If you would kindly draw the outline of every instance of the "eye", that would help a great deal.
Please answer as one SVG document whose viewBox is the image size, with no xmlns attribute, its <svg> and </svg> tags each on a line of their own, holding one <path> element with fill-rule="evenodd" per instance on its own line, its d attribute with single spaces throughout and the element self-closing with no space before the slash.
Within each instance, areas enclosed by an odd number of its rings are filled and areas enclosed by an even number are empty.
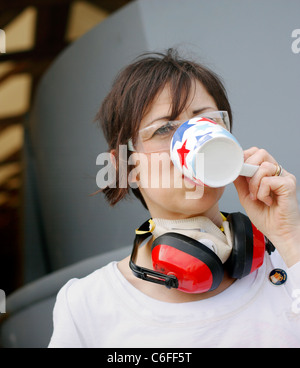
<svg viewBox="0 0 300 368">
<path fill-rule="evenodd" d="M 162 126 L 160 128 L 156 129 L 152 135 L 152 137 L 159 136 L 163 136 L 168 135 L 172 132 L 176 130 L 179 125 L 179 122 L 170 122 L 170 121 L 168 122 Z"/>
</svg>

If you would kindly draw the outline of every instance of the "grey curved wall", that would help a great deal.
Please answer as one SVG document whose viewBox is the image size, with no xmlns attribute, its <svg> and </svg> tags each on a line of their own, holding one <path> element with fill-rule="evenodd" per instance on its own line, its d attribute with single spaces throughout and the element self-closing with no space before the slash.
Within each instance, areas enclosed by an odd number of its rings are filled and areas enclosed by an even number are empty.
<svg viewBox="0 0 300 368">
<path fill-rule="evenodd" d="M 39 220 L 35 225 L 33 214 L 28 214 L 27 223 L 26 266 L 27 280 L 35 278 L 43 271 L 41 265 L 45 261 L 44 270 L 49 271 L 58 269 L 90 256 L 109 250 L 118 248 L 132 243 L 135 229 L 139 224 L 147 219 L 148 214 L 137 200 L 133 199 L 111 208 L 105 201 L 103 195 L 89 196 L 99 189 L 96 184 L 96 176 L 101 167 L 96 165 L 97 156 L 108 149 L 101 130 L 94 124 L 93 120 L 102 100 L 108 91 L 114 76 L 121 67 L 146 46 L 142 34 L 135 32 L 142 27 L 138 8 L 134 6 L 124 10 L 104 22 L 73 44 L 60 55 L 42 79 L 38 89 L 28 128 L 28 146 L 30 146 L 31 181 L 35 191 L 34 196 L 35 206 L 38 210 Z M 40 243 L 33 237 L 36 225 L 40 227 Z M 132 19 L 128 28 L 128 18 Z"/>
</svg>

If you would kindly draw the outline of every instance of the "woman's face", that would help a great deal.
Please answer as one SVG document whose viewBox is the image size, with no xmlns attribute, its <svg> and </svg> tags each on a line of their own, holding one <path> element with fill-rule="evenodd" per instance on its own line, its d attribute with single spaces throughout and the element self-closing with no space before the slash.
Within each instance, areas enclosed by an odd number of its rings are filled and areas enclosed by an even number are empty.
<svg viewBox="0 0 300 368">
<path fill-rule="evenodd" d="M 202 215 L 212 218 L 218 213 L 218 202 L 224 192 L 224 188 L 212 188 L 205 186 L 197 186 L 187 179 L 183 177 L 181 172 L 173 165 L 169 155 L 166 152 L 160 155 L 161 164 L 158 169 L 158 154 L 141 154 L 135 153 L 137 159 L 140 156 L 139 166 L 136 167 L 139 179 L 139 188 L 147 205 L 152 217 L 156 217 L 170 219 L 176 219 L 185 218 Z M 178 120 L 187 120 L 199 114 L 209 111 L 214 111 L 218 109 L 214 100 L 207 92 L 201 83 L 196 80 L 194 93 L 190 93 L 190 97 L 186 107 L 180 116 L 177 117 Z M 156 122 L 166 121 L 170 120 L 171 107 L 172 103 L 169 87 L 167 85 L 156 98 L 147 113 L 143 118 L 141 122 L 140 129 Z M 134 174 L 130 180 L 135 181 Z"/>
</svg>

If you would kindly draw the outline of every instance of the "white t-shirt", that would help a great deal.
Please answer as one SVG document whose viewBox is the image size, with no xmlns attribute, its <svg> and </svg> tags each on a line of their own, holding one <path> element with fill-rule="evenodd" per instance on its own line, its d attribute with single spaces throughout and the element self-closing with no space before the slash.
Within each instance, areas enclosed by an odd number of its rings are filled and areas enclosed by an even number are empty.
<svg viewBox="0 0 300 368">
<path fill-rule="evenodd" d="M 216 296 L 200 301 L 184 303 L 168 303 L 156 300 L 144 294 L 127 281 L 117 267 L 117 263 L 113 262 L 82 279 L 71 279 L 59 292 L 54 310 L 54 331 L 49 347 L 54 348 L 84 347 L 95 348 L 140 348 L 194 348 L 198 347 L 239 348 L 249 347 L 270 348 L 300 348 L 300 262 L 288 269 L 275 250 L 271 257 L 266 254 L 265 261 L 261 268 L 244 278 L 235 282 L 228 288 Z M 277 287 L 269 281 L 269 273 L 275 268 L 283 268 L 287 273 L 287 282 Z"/>
</svg>

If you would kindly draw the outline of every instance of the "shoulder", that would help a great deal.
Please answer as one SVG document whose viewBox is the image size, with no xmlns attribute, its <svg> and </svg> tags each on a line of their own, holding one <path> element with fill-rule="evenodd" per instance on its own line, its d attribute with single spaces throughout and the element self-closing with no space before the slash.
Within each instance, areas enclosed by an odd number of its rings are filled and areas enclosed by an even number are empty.
<svg viewBox="0 0 300 368">
<path fill-rule="evenodd" d="M 101 319 L 102 314 L 108 315 L 108 308 L 115 304 L 111 301 L 114 297 L 109 294 L 114 294 L 111 290 L 109 276 L 113 271 L 115 262 L 112 262 L 105 266 L 80 279 L 74 278 L 68 281 L 58 292 L 53 312 L 54 331 L 50 342 L 49 347 L 77 347 L 90 346 L 93 342 L 89 333 L 94 328 L 95 320 L 100 318 L 103 324 L 103 318 Z M 111 300 L 108 307 L 107 300 Z M 101 331 L 101 323 L 98 330 Z"/>
<path fill-rule="evenodd" d="M 74 309 L 82 308 L 87 302 L 91 303 L 95 300 L 96 301 L 103 297 L 106 292 L 110 290 L 109 284 L 112 282 L 112 276 L 114 272 L 114 267 L 116 262 L 112 262 L 101 268 L 96 270 L 88 275 L 82 278 L 74 278 L 69 280 L 59 291 L 57 295 L 57 303 L 63 302 L 68 304 L 69 308 Z"/>
</svg>

